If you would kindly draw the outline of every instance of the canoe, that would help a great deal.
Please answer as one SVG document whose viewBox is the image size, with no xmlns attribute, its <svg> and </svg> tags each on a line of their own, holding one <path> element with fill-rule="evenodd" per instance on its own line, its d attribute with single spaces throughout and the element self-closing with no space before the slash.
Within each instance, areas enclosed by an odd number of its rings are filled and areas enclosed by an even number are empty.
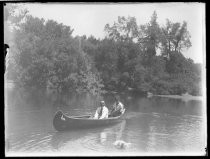
<svg viewBox="0 0 210 159">
<path fill-rule="evenodd" d="M 125 111 L 121 116 L 106 118 L 108 119 L 95 119 L 91 118 L 90 119 L 91 115 L 71 116 L 68 116 L 63 113 L 62 111 L 57 111 L 55 115 L 53 120 L 53 124 L 54 128 L 58 131 L 62 131 L 78 129 L 85 129 L 89 128 L 105 126 L 115 124 L 121 122 L 123 119 L 124 121 L 124 117 Z"/>
</svg>

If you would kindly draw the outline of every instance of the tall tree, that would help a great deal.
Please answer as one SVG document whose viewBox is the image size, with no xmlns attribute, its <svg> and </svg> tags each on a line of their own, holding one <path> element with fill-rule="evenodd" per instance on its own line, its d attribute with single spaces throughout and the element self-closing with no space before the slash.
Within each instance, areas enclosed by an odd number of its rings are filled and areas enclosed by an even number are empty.
<svg viewBox="0 0 210 159">
<path fill-rule="evenodd" d="M 117 41 L 133 41 L 137 40 L 138 32 L 138 27 L 136 22 L 136 18 L 134 17 L 130 17 L 130 16 L 126 18 L 123 15 L 122 17 L 118 16 L 118 21 L 116 22 L 114 22 L 113 26 L 111 26 L 108 24 L 105 25 L 105 31 L 108 35 L 108 37 Z"/>
<path fill-rule="evenodd" d="M 149 23 L 140 26 L 141 30 L 141 32 L 138 41 L 142 47 L 145 54 L 149 59 L 154 56 L 156 55 L 158 46 L 159 46 L 160 38 L 159 39 L 160 33 L 160 29 L 159 25 L 157 21 L 157 14 L 155 10 L 152 15 Z"/>
<path fill-rule="evenodd" d="M 185 20 L 181 26 L 181 23 L 174 23 L 167 19 L 166 22 L 166 27 L 165 25 L 162 29 L 161 44 L 162 42 L 162 54 L 165 55 L 169 56 L 172 51 L 176 51 L 180 52 L 181 51 L 185 48 L 187 49 L 192 46 L 191 45 L 190 37 L 191 37 L 188 30 L 187 29 L 187 23 Z"/>
</svg>

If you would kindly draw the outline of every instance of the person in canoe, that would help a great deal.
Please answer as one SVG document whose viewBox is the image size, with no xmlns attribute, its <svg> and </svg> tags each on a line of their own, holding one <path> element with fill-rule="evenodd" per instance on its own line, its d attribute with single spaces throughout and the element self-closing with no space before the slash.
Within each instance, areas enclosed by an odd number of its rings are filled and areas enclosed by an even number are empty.
<svg viewBox="0 0 210 159">
<path fill-rule="evenodd" d="M 108 118 L 108 108 L 106 106 L 104 101 L 101 101 L 99 107 L 97 109 L 93 118 L 96 119 L 104 119 Z"/>
<path fill-rule="evenodd" d="M 109 117 L 114 117 L 119 116 L 124 113 L 125 109 L 123 104 L 121 103 L 117 97 L 115 97 L 115 102 L 111 111 L 110 112 Z"/>
</svg>

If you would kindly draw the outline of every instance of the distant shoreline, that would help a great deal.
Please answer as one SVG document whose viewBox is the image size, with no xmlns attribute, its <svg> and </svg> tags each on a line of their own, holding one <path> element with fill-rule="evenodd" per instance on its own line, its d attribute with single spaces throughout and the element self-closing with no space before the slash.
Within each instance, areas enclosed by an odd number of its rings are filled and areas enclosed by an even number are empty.
<svg viewBox="0 0 210 159">
<path fill-rule="evenodd" d="M 193 100 L 203 100 L 203 96 L 199 96 L 185 95 L 153 95 L 150 97 L 155 96 L 160 97 L 171 98 L 178 99 Z"/>
<path fill-rule="evenodd" d="M 189 94 L 177 95 L 163 95 L 153 94 L 148 92 L 147 95 L 148 98 L 154 97 L 158 97 L 171 98 L 175 99 L 190 100 L 202 100 L 204 99 L 203 96 L 194 96 Z M 14 88 L 15 84 L 15 82 L 11 80 L 5 80 L 5 83 L 4 84 L 5 88 Z M 125 92 L 109 91 L 107 91 L 107 93 L 120 94 L 125 94 Z M 130 92 L 132 92 L 131 89 Z"/>
</svg>

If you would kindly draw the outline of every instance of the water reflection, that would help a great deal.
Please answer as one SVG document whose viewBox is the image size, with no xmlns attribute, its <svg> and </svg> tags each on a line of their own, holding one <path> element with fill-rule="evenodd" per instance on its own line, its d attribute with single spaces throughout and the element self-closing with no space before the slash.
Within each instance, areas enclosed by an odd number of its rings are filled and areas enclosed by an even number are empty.
<svg viewBox="0 0 210 159">
<path fill-rule="evenodd" d="M 118 124 L 114 126 L 110 126 L 105 128 L 98 128 L 90 129 L 78 130 L 74 130 L 66 132 L 57 132 L 52 136 L 51 141 L 51 145 L 54 150 L 58 151 L 62 151 L 66 150 L 67 146 L 69 148 L 68 152 L 71 152 L 71 148 L 76 146 L 75 143 L 77 143 L 78 149 L 82 149 L 82 147 L 88 149 L 100 152 L 104 152 L 104 147 L 106 147 L 107 150 L 111 148 L 113 152 L 114 151 L 113 142 L 117 140 L 122 139 L 123 133 L 126 125 L 126 121 L 122 121 L 124 122 Z M 101 147 L 101 146 L 105 146 L 103 147 Z"/>
<path fill-rule="evenodd" d="M 15 89 L 6 91 L 5 104 L 5 114 L 6 118 L 5 125 L 6 132 L 5 137 L 6 142 L 4 147 L 10 152 L 41 152 L 45 153 L 52 152 L 63 154 L 65 151 L 69 156 L 74 153 L 89 152 L 94 154 L 97 152 L 111 155 L 113 151 L 124 155 L 129 152 L 134 152 L 140 155 L 153 152 L 166 152 L 170 153 L 183 152 L 204 152 L 205 144 L 205 137 L 203 117 L 204 108 L 201 101 L 192 100 L 185 102 L 179 99 L 162 98 L 158 97 L 146 98 L 133 96 L 129 97 L 124 94 L 120 99 L 124 103 L 127 110 L 126 115 L 126 120 L 116 125 L 106 127 L 76 131 L 62 132 L 57 132 L 53 127 L 52 122 L 55 112 L 60 109 L 69 115 L 77 115 L 94 113 L 99 100 L 100 99 L 89 94 L 76 95 L 64 94 L 59 94 L 55 92 L 47 93 L 40 90 L 32 90 L 28 91 L 19 89 Z M 122 150 L 115 148 L 113 143 L 120 140 L 133 144 L 127 149 Z M 109 108 L 113 103 L 113 95 L 105 95 L 104 99 Z"/>
<path fill-rule="evenodd" d="M 103 145 L 105 145 L 105 143 L 107 140 L 107 133 L 105 132 L 101 132 L 100 135 L 100 143 Z"/>
<path fill-rule="evenodd" d="M 121 140 L 123 140 L 123 133 L 125 129 L 126 125 L 126 120 L 124 120 L 116 126 L 109 128 L 103 129 L 105 130 L 101 132 L 99 136 L 100 140 L 100 142 L 103 146 L 107 140 L 109 134 L 113 135 L 113 140 L 114 138 L 113 142 L 114 144 L 114 141 Z"/>
</svg>

